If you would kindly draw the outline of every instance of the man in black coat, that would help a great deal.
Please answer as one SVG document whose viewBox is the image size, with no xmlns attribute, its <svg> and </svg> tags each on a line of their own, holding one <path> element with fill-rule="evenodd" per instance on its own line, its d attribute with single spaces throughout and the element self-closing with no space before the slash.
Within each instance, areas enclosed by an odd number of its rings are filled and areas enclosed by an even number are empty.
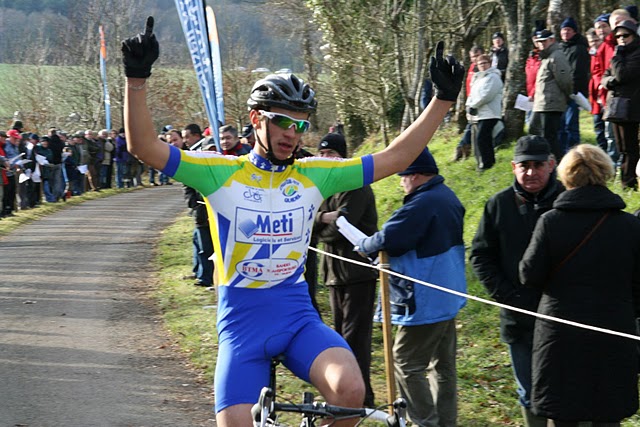
<svg viewBox="0 0 640 427">
<path fill-rule="evenodd" d="M 564 189 L 554 176 L 555 163 L 549 143 L 542 137 L 531 135 L 520 138 L 516 145 L 512 167 L 515 178 L 513 185 L 492 196 L 487 203 L 472 244 L 470 259 L 474 272 L 493 299 L 499 302 L 536 312 L 541 295 L 539 290 L 523 287 L 518 276 L 518 264 L 526 249 L 538 218 L 552 207 L 553 202 Z M 534 416 L 530 411 L 531 381 L 531 361 L 533 337 L 534 317 L 501 308 L 500 317 L 501 338 L 509 347 L 512 365 L 518 386 L 519 399 L 527 427 L 546 427 L 546 419 Z"/>
<path fill-rule="evenodd" d="M 374 312 L 377 272 L 373 269 L 353 264 L 323 255 L 321 265 L 325 285 L 329 286 L 331 308 L 333 313 L 335 329 L 347 342 L 355 355 L 365 383 L 365 406 L 374 407 L 374 396 L 370 381 L 372 325 Z M 354 251 L 354 247 L 339 231 L 336 225 L 337 218 L 342 215 L 353 225 L 366 234 L 371 235 L 378 231 L 375 198 L 369 185 L 355 190 L 334 194 L 322 203 L 314 221 L 314 234 L 324 245 L 324 250 L 329 253 L 366 263 L 368 260 Z M 344 136 L 337 133 L 329 133 L 323 137 L 318 146 L 319 157 L 347 158 L 347 150 Z"/>
<path fill-rule="evenodd" d="M 573 18 L 569 17 L 562 22 L 560 34 L 562 41 L 560 45 L 571 66 L 574 86 L 573 93 L 581 92 L 587 99 L 589 95 L 590 65 L 591 57 L 589 54 L 589 48 L 587 39 L 578 32 L 577 24 Z M 574 146 L 580 143 L 579 116 L 578 106 L 574 100 L 569 100 L 567 108 L 561 119 L 561 127 L 559 131 L 558 139 L 565 152 Z"/>
</svg>

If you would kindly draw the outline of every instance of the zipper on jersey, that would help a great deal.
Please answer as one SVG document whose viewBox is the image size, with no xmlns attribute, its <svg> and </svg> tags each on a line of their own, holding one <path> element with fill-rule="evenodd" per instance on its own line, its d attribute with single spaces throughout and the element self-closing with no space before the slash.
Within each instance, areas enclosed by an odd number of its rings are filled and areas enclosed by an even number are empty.
<svg viewBox="0 0 640 427">
<path fill-rule="evenodd" d="M 268 266 L 269 276 L 268 287 L 271 287 L 273 269 L 272 268 L 273 239 L 273 231 L 272 227 L 269 227 L 270 232 L 269 245 L 269 261 Z M 271 164 L 271 170 L 269 186 L 269 222 L 273 217 L 273 183 L 275 172 Z"/>
</svg>

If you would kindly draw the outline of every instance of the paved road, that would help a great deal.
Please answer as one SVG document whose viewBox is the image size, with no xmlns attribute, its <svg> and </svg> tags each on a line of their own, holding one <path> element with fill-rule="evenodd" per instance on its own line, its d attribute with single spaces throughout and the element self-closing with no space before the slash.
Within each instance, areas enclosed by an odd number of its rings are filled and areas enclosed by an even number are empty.
<svg viewBox="0 0 640 427">
<path fill-rule="evenodd" d="M 160 231 L 184 209 L 180 185 L 146 189 L 87 202 L 27 225 L 0 240 L 0 426 L 58 427 L 129 426 L 213 426 L 209 384 L 198 383 L 196 373 L 189 370 L 183 357 L 172 349 L 170 339 L 163 329 L 157 311 L 147 295 L 152 284 L 150 267 L 153 245 Z"/>
</svg>

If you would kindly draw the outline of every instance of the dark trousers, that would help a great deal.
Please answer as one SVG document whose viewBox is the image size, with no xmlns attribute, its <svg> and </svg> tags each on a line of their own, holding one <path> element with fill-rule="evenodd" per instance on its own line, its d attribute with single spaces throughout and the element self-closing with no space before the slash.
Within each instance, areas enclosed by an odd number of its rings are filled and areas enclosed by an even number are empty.
<svg viewBox="0 0 640 427">
<path fill-rule="evenodd" d="M 473 148 L 477 163 L 479 169 L 484 170 L 491 168 L 495 163 L 495 157 L 492 133 L 493 129 L 497 123 L 499 119 L 488 119 L 484 120 L 481 120 L 476 123 L 472 124 L 471 131 L 471 139 L 473 143 Z"/>
<path fill-rule="evenodd" d="M 7 176 L 9 182 L 4 187 L 3 199 L 2 204 L 3 208 L 1 213 L 4 215 L 12 214 L 15 209 L 16 195 L 16 179 L 15 175 L 10 175 L 12 176 Z"/>
<path fill-rule="evenodd" d="M 353 351 L 363 376 L 366 389 L 364 402 L 366 406 L 372 406 L 374 402 L 374 396 L 370 381 L 372 324 L 375 306 L 376 286 L 376 279 L 351 285 L 339 286 L 330 286 L 330 303 L 334 319 L 335 329 L 347 342 Z"/>
<path fill-rule="evenodd" d="M 534 111 L 531 116 L 529 131 L 530 134 L 544 137 L 550 145 L 552 153 L 556 158 L 557 162 L 560 162 L 565 153 L 563 148 L 558 140 L 558 133 L 561 124 L 562 112 L 544 112 Z"/>
<path fill-rule="evenodd" d="M 193 271 L 198 281 L 209 286 L 213 284 L 213 270 L 214 268 L 213 261 L 209 259 L 213 254 L 213 244 L 209 226 L 195 226 L 193 234 Z"/>
<path fill-rule="evenodd" d="M 638 142 L 638 137 L 639 123 L 613 123 L 613 130 L 618 150 L 620 154 L 621 181 L 624 187 L 629 188 L 637 189 L 638 184 L 635 170 L 640 156 Z"/>
<path fill-rule="evenodd" d="M 580 422 L 569 422 L 553 420 L 548 420 L 548 427 L 580 427 Z M 592 422 L 590 427 L 620 427 L 621 423 L 619 422 Z"/>
</svg>

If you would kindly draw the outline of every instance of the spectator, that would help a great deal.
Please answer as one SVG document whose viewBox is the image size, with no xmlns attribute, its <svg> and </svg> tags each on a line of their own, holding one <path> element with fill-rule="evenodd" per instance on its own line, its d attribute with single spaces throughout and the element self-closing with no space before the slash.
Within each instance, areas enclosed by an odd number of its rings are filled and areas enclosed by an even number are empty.
<svg viewBox="0 0 640 427">
<path fill-rule="evenodd" d="M 238 132 L 236 128 L 230 125 L 225 125 L 219 128 L 219 135 L 221 148 L 223 154 L 228 155 L 240 156 L 241 155 L 247 154 L 251 151 L 251 147 L 247 145 L 243 145 L 240 140 L 238 136 Z"/>
<path fill-rule="evenodd" d="M 614 168 L 607 154 L 595 145 L 583 144 L 571 150 L 560 163 L 557 173 L 567 190 L 556 199 L 553 210 L 541 216 L 519 267 L 521 282 L 542 292 L 538 313 L 633 335 L 637 333 L 635 320 L 640 314 L 640 271 L 637 267 L 640 254 L 640 223 L 636 217 L 623 211 L 626 203 L 607 188 L 607 182 L 614 177 Z M 549 427 L 577 427 L 590 420 L 592 427 L 617 427 L 622 419 L 634 415 L 638 409 L 638 353 L 635 341 L 538 318 L 535 322 L 533 349 L 533 373 L 532 412 L 550 419 Z"/>
<path fill-rule="evenodd" d="M 640 119 L 640 81 L 638 77 L 640 73 L 640 60 L 639 37 L 637 33 L 637 26 L 632 20 L 626 20 L 617 25 L 613 32 L 617 45 L 614 56 L 611 60 L 610 67 L 605 71 L 601 84 L 609 91 L 607 95 L 607 108 L 611 108 L 612 99 L 621 97 L 630 99 L 628 115 L 622 122 L 612 123 L 613 130 L 618 150 L 621 156 L 621 179 L 624 187 L 637 190 L 638 185 L 635 170 L 640 156 L 638 144 L 638 131 Z"/>
<path fill-rule="evenodd" d="M 590 28 L 587 32 L 587 41 L 589 44 L 589 53 L 591 56 L 591 77 L 589 80 L 589 99 L 591 103 L 591 113 L 593 116 L 593 129 L 596 135 L 596 144 L 605 151 L 608 151 L 609 145 L 605 131 L 605 124 L 601 117 L 604 112 L 604 99 L 601 95 L 600 81 L 604 73 L 604 69 L 598 56 L 598 51 L 604 42 L 605 38 L 611 31 L 610 28 L 606 33 L 605 37 L 601 37 L 605 32 L 604 27 L 609 27 L 607 15 L 599 15 L 594 22 L 594 28 Z"/>
<path fill-rule="evenodd" d="M 535 42 L 540 51 L 541 64 L 536 77 L 536 87 L 533 102 L 533 112 L 531 116 L 529 134 L 542 136 L 549 142 L 552 152 L 557 159 L 561 159 L 564 154 L 563 148 L 558 140 L 558 134 L 561 127 L 561 114 L 566 110 L 569 97 L 573 92 L 573 83 L 571 73 L 571 67 L 566 57 L 556 42 L 555 36 L 547 29 L 536 32 Z"/>
<path fill-rule="evenodd" d="M 50 144 L 50 138 L 47 136 L 43 136 L 38 144 L 36 145 L 35 150 L 36 155 L 42 156 L 46 160 L 46 164 L 39 165 L 41 173 L 43 193 L 47 202 L 55 202 L 56 200 L 53 194 L 52 183 L 52 174 L 55 166 L 52 164 L 53 158 L 53 152 L 49 146 Z"/>
<path fill-rule="evenodd" d="M 126 140 L 124 128 L 120 128 L 119 132 L 115 139 L 115 153 L 116 175 L 116 182 L 117 188 L 131 187 L 131 182 L 129 166 L 129 159 L 130 155 L 127 150 Z"/>
<path fill-rule="evenodd" d="M 88 154 L 87 161 L 87 166 L 88 170 L 86 174 L 89 186 L 92 191 L 100 191 L 100 170 L 102 161 L 104 157 L 103 144 L 98 139 L 98 134 L 94 131 L 90 130 L 86 130 L 84 139 L 87 153 Z"/>
<path fill-rule="evenodd" d="M 182 131 L 182 138 L 186 149 L 193 151 L 199 150 L 201 145 L 205 143 L 205 139 L 202 134 L 201 128 L 196 124 L 193 123 L 186 126 Z"/>
<path fill-rule="evenodd" d="M 71 195 L 75 196 L 82 195 L 85 189 L 84 185 L 85 175 L 81 172 L 79 168 L 83 163 L 83 156 L 84 134 L 79 132 L 74 134 L 65 148 L 68 154 L 65 159 L 65 169 L 69 185 L 69 190 L 71 191 Z"/>
<path fill-rule="evenodd" d="M 4 208 L 5 204 L 4 195 L 5 189 L 9 183 L 7 176 L 10 166 L 4 150 L 5 144 L 6 144 L 7 134 L 5 131 L 0 131 L 0 220 L 4 215 Z"/>
<path fill-rule="evenodd" d="M 171 129 L 168 134 L 168 138 L 167 142 L 171 145 L 176 147 L 182 150 L 182 149 L 186 149 L 185 144 L 180 131 L 176 129 Z"/>
<path fill-rule="evenodd" d="M 253 148 L 255 144 L 255 138 L 253 126 L 249 123 L 243 127 L 241 137 L 243 144 L 247 145 Z"/>
<path fill-rule="evenodd" d="M 589 95 L 590 64 L 591 58 L 589 54 L 589 49 L 587 41 L 578 31 L 577 24 L 573 18 L 569 17 L 562 22 L 560 32 L 562 41 L 561 46 L 562 50 L 570 64 L 573 78 L 573 93 L 582 93 L 585 97 Z M 569 99 L 565 110 L 561 119 L 561 125 L 558 137 L 559 143 L 565 153 L 570 148 L 580 143 L 579 116 L 578 104 L 572 99 Z"/>
<path fill-rule="evenodd" d="M 390 291 L 392 321 L 397 327 L 393 350 L 395 369 L 400 395 L 407 400 L 409 417 L 416 426 L 456 427 L 457 410 L 456 361 L 456 334 L 455 317 L 466 302 L 464 298 L 390 276 Z M 404 203 L 383 226 L 382 230 L 358 243 L 359 249 L 370 255 L 384 249 L 388 253 L 391 269 L 399 273 L 460 292 L 466 292 L 463 232 L 464 208 L 454 193 L 446 186 L 430 151 L 426 148 L 406 170 L 401 172 L 401 185 L 406 195 Z"/>
<path fill-rule="evenodd" d="M 492 298 L 499 302 L 535 312 L 541 295 L 539 291 L 523 287 L 518 277 L 518 264 L 525 251 L 537 220 L 541 214 L 551 209 L 553 202 L 563 189 L 554 176 L 555 161 L 551 155 L 550 146 L 544 138 L 537 136 L 525 136 L 518 139 L 511 164 L 515 179 L 513 185 L 492 196 L 486 204 L 471 247 L 470 262 L 475 273 Z M 519 399 L 526 427 L 546 427 L 546 419 L 533 415 L 530 410 L 531 402 L 531 365 L 534 318 L 529 316 L 505 309 L 500 310 L 500 338 L 508 345 L 513 369 L 517 385 Z"/>
<path fill-rule="evenodd" d="M 457 146 L 455 151 L 453 161 L 459 161 L 468 158 L 471 154 L 471 124 L 467 123 L 461 140 Z M 465 87 L 466 91 L 465 93 L 468 98 L 471 92 L 471 81 L 472 83 L 474 73 L 478 71 L 476 64 L 476 60 L 479 56 L 484 54 L 484 49 L 479 46 L 475 46 L 470 49 L 469 54 L 470 63 L 468 68 Z"/>
<path fill-rule="evenodd" d="M 105 128 L 98 133 L 98 139 L 101 145 L 102 159 L 99 163 L 99 181 L 101 189 L 111 188 L 113 161 L 113 157 L 115 149 L 115 146 L 113 138 L 116 134 L 115 130 L 110 131 Z"/>
<path fill-rule="evenodd" d="M 4 188 L 3 201 L 3 212 L 4 216 L 13 216 L 16 209 L 17 181 L 17 176 L 20 172 L 20 168 L 17 163 L 20 159 L 19 145 L 21 137 L 20 133 L 14 128 L 13 128 L 6 132 L 9 141 L 5 141 L 4 149 L 6 158 L 9 164 L 9 168 L 6 172 L 8 183 Z"/>
<path fill-rule="evenodd" d="M 501 117 L 503 84 L 499 70 L 491 66 L 491 61 L 489 55 L 479 55 L 476 61 L 477 70 L 474 75 L 471 85 L 471 91 L 466 101 L 468 119 L 471 126 L 473 149 L 477 162 L 477 168 L 481 171 L 490 169 L 495 163 L 495 156 L 493 142 L 493 130 Z"/>
<path fill-rule="evenodd" d="M 50 140 L 49 147 L 52 151 L 53 161 L 52 159 L 51 184 L 52 194 L 56 202 L 60 200 L 65 200 L 66 196 L 65 189 L 65 181 L 63 167 L 63 161 L 62 154 L 66 144 L 67 135 L 63 132 L 58 132 L 56 128 L 50 128 L 48 131 L 48 135 Z"/>
<path fill-rule="evenodd" d="M 331 308 L 334 320 L 334 328 L 347 341 L 357 360 L 365 382 L 365 406 L 374 407 L 374 395 L 370 381 L 372 325 L 376 292 L 377 271 L 373 269 L 353 264 L 328 256 L 322 256 L 321 268 L 324 282 L 329 288 Z M 372 188 L 368 185 L 358 189 L 334 194 L 324 201 L 315 217 L 314 232 L 320 242 L 324 243 L 324 250 L 328 253 L 366 263 L 367 259 L 353 250 L 353 245 L 340 232 L 335 224 L 338 217 L 343 216 L 353 225 L 367 235 L 371 235 L 378 231 L 375 199 Z M 318 156 L 330 158 L 347 158 L 347 145 L 343 135 L 336 133 L 329 133 L 322 138 L 318 146 Z"/>
<path fill-rule="evenodd" d="M 545 22 L 537 19 L 531 38 L 534 47 L 530 52 L 525 64 L 526 84 L 527 95 L 532 101 L 535 94 L 535 84 L 538 70 L 539 70 L 541 61 L 536 43 L 536 36 L 538 31 L 543 31 Z"/>
<path fill-rule="evenodd" d="M 431 100 L 433 96 L 433 84 L 430 79 L 426 78 L 423 83 L 420 93 L 420 98 L 419 103 L 420 111 L 426 109 Z"/>
<path fill-rule="evenodd" d="M 491 60 L 491 67 L 492 67 L 500 71 L 502 81 L 504 82 L 506 76 L 506 72 L 508 65 L 508 50 L 504 44 L 504 35 L 500 32 L 496 32 L 492 35 Z"/>
</svg>

